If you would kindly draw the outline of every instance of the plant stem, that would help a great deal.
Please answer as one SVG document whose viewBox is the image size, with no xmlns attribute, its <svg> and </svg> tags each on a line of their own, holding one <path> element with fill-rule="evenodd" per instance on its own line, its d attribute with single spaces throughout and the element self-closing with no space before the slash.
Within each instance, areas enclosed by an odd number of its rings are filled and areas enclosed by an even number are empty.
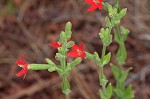
<svg viewBox="0 0 150 99">
<path fill-rule="evenodd" d="M 66 99 L 69 99 L 69 95 L 66 95 Z"/>
<path fill-rule="evenodd" d="M 62 46 L 62 51 L 60 52 L 62 55 L 63 56 L 61 60 L 60 61 L 62 67 L 63 77 L 62 75 L 63 81 L 67 82 L 65 81 L 68 81 L 67 78 L 67 76 L 65 72 L 66 68 L 66 55 L 67 51 L 66 53 L 67 50 L 66 45 L 67 41 L 63 43 Z M 66 99 L 69 99 L 69 93 L 63 93 L 66 95 Z"/>
<path fill-rule="evenodd" d="M 104 56 L 105 56 L 105 53 L 106 53 L 106 46 L 104 44 L 102 49 L 102 56 L 101 56 L 101 59 L 103 59 Z M 103 78 L 102 79 L 104 79 L 104 72 L 103 72 L 103 66 L 100 66 L 100 74 L 98 75 Z M 99 80 L 100 81 L 100 85 L 102 85 L 103 90 L 105 92 L 106 89 L 105 86 L 101 84 L 101 81 L 100 80 L 101 80 L 101 78 Z M 103 61 L 103 60 L 102 60 Z"/>
<path fill-rule="evenodd" d="M 119 0 L 116 0 L 115 5 L 116 3 L 118 7 L 119 5 Z"/>
</svg>

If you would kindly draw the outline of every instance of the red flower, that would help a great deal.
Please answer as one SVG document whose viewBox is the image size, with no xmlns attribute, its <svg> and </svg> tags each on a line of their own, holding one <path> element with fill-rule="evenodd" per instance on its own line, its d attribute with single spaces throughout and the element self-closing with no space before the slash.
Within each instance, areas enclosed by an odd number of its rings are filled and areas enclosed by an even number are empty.
<svg viewBox="0 0 150 99">
<path fill-rule="evenodd" d="M 84 43 L 83 43 L 79 46 L 75 44 L 72 46 L 72 50 L 74 50 L 72 52 L 68 52 L 67 55 L 71 57 L 78 57 L 82 58 L 86 57 L 86 54 L 84 50 Z"/>
<path fill-rule="evenodd" d="M 91 5 L 91 6 L 88 10 L 88 12 L 90 12 L 97 9 L 98 8 L 100 10 L 102 10 L 102 0 L 85 0 L 87 3 Z"/>
<path fill-rule="evenodd" d="M 62 44 L 59 42 L 52 42 L 48 45 L 51 46 L 58 49 L 58 48 L 62 47 Z"/>
<path fill-rule="evenodd" d="M 23 68 L 22 69 L 22 70 L 16 74 L 18 78 L 19 77 L 21 76 L 24 75 L 23 79 L 25 79 L 27 71 L 28 71 L 28 65 L 25 60 L 24 57 L 25 56 L 20 55 L 22 56 L 20 56 L 22 60 L 17 60 L 16 63 L 18 65 Z"/>
<path fill-rule="evenodd" d="M 51 46 L 57 49 L 62 47 L 62 44 L 59 42 L 52 42 L 48 45 Z M 70 42 L 70 38 L 67 42 L 67 43 Z"/>
</svg>

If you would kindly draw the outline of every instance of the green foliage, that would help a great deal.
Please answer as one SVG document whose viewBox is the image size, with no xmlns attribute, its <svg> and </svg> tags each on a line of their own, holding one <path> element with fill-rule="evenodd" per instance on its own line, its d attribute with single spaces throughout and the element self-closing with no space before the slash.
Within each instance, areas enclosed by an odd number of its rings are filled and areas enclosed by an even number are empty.
<svg viewBox="0 0 150 99">
<path fill-rule="evenodd" d="M 132 68 L 128 68 L 127 70 L 123 70 L 119 67 L 115 66 L 116 65 L 111 64 L 111 68 L 114 76 L 117 83 L 116 87 L 112 88 L 114 89 L 114 94 L 116 99 L 121 99 L 119 98 L 124 99 L 133 99 L 134 94 L 131 86 L 129 86 L 126 88 L 125 89 L 125 84 L 124 83 L 127 77 L 129 72 Z"/>
<path fill-rule="evenodd" d="M 111 52 L 110 52 L 102 58 L 102 62 L 100 62 L 104 65 L 103 66 L 109 63 L 111 56 Z"/>
<path fill-rule="evenodd" d="M 125 43 L 119 45 L 119 47 L 118 52 L 117 50 L 116 58 L 119 64 L 121 65 L 125 64 L 125 63 L 127 56 L 126 48 L 124 44 Z"/>
<path fill-rule="evenodd" d="M 129 30 L 124 28 L 123 26 L 120 26 L 121 39 L 120 43 L 121 42 L 125 42 L 129 33 Z"/>
<path fill-rule="evenodd" d="M 63 93 L 67 95 L 71 92 L 70 87 L 70 85 L 67 79 L 63 79 L 62 86 Z"/>
<path fill-rule="evenodd" d="M 121 44 L 125 42 L 129 33 L 129 30 L 124 28 L 123 26 L 120 26 L 120 28 L 116 27 L 116 29 L 114 29 L 114 37 L 115 41 L 119 44 Z M 118 34 L 118 32 L 119 32 L 119 33 Z"/>
<path fill-rule="evenodd" d="M 107 46 L 112 42 L 112 34 L 111 36 L 109 28 L 104 29 L 103 27 L 100 31 L 99 35 L 104 45 Z"/>
<path fill-rule="evenodd" d="M 43 70 L 48 69 L 52 67 L 54 67 L 48 64 L 30 64 L 28 67 L 28 69 L 35 70 Z"/>
<path fill-rule="evenodd" d="M 120 68 L 116 68 L 118 67 L 112 64 L 109 65 L 111 65 L 111 69 L 116 80 L 118 81 L 120 77 L 120 72 L 122 72 L 118 69 Z"/>
<path fill-rule="evenodd" d="M 114 95 L 115 93 L 115 98 L 118 99 L 133 99 L 134 97 L 134 92 L 131 86 L 129 85 L 128 87 L 121 90 L 120 88 L 115 88 L 114 91 L 115 92 Z M 124 85 L 123 84 L 123 86 L 124 86 Z"/>
<path fill-rule="evenodd" d="M 71 22 L 67 22 L 66 24 L 65 31 L 67 40 L 71 38 L 72 32 L 71 30 L 72 26 Z"/>
<path fill-rule="evenodd" d="M 68 48 L 70 48 L 75 44 L 74 41 L 69 41 L 66 46 Z"/>
<path fill-rule="evenodd" d="M 86 53 L 86 58 L 91 59 L 95 59 L 95 55 L 91 54 L 87 52 Z"/>
<path fill-rule="evenodd" d="M 112 95 L 113 93 L 115 97 L 115 99 L 132 99 L 134 95 L 132 89 L 132 87 L 130 86 L 125 87 L 125 85 L 124 83 L 126 79 L 131 68 L 127 69 L 128 70 L 123 70 L 122 66 L 124 65 L 127 57 L 127 54 L 125 44 L 124 44 L 126 40 L 129 33 L 129 30 L 124 28 L 123 26 L 119 26 L 120 21 L 122 17 L 124 17 L 127 11 L 127 9 L 126 8 L 122 9 L 119 8 L 119 5 L 118 0 L 116 0 L 116 2 L 115 6 L 112 6 L 106 2 L 105 4 L 103 1 L 103 9 L 107 10 L 109 16 L 106 16 L 105 20 L 106 22 L 106 29 L 102 28 L 100 31 L 99 36 L 103 44 L 103 47 L 101 57 L 99 56 L 97 52 L 94 52 L 94 54 L 89 54 L 91 53 L 86 52 L 86 58 L 91 59 L 95 59 L 100 70 L 99 76 L 100 84 L 102 88 L 101 90 L 100 88 L 100 95 L 102 99 L 110 99 Z M 65 31 L 62 31 L 60 34 L 60 39 L 59 41 L 61 45 L 62 46 L 58 48 L 58 52 L 55 56 L 56 60 L 60 61 L 60 66 L 58 66 L 53 62 L 50 59 L 46 58 L 46 62 L 49 64 L 30 64 L 28 67 L 29 69 L 34 70 L 47 70 L 50 72 L 57 71 L 59 75 L 62 79 L 62 91 L 65 95 L 69 96 L 67 95 L 71 92 L 70 87 L 69 81 L 67 79 L 71 70 L 83 60 L 81 58 L 77 58 L 72 61 L 73 62 L 67 63 L 67 53 L 69 50 L 74 44 L 74 42 L 70 40 L 72 33 L 71 31 L 72 25 L 70 22 L 67 22 L 65 27 Z M 110 62 L 111 56 L 111 52 L 110 52 L 106 54 L 106 47 L 111 44 L 112 40 L 112 38 L 111 31 L 113 27 L 114 29 L 114 39 L 119 45 L 119 47 L 116 54 L 116 59 L 119 65 L 120 66 L 115 66 L 114 64 L 110 64 L 114 77 L 116 81 L 116 86 L 114 87 L 112 87 L 111 83 L 108 83 L 108 81 L 104 73 L 103 68 L 104 66 Z"/>
<path fill-rule="evenodd" d="M 112 26 L 110 18 L 109 18 L 107 15 L 105 19 L 106 25 L 107 27 L 111 28 Z"/>
<path fill-rule="evenodd" d="M 97 52 L 94 52 L 94 56 L 96 61 L 97 61 L 97 64 L 101 66 L 101 61 L 99 56 Z"/>
<path fill-rule="evenodd" d="M 105 87 L 108 81 L 105 76 L 102 72 L 100 72 L 99 77 L 100 81 L 100 85 L 103 87 Z"/>
<path fill-rule="evenodd" d="M 110 82 L 106 89 L 106 93 L 107 99 L 110 99 L 112 94 L 112 86 Z"/>
<path fill-rule="evenodd" d="M 63 30 L 60 34 L 60 39 L 59 41 L 62 46 L 58 48 L 58 53 L 56 53 L 55 58 L 56 60 L 60 61 L 60 66 L 55 65 L 55 63 L 48 58 L 46 58 L 46 62 L 49 64 L 31 64 L 29 65 L 29 69 L 34 70 L 48 70 L 50 72 L 57 71 L 60 77 L 63 79 L 62 84 L 62 90 L 65 95 L 67 95 L 71 92 L 70 87 L 69 81 L 67 80 L 67 76 L 68 77 L 70 72 L 73 68 L 74 67 L 79 64 L 82 60 L 81 58 L 77 58 L 70 63 L 67 63 L 66 56 L 66 55 L 69 50 L 69 48 L 71 48 L 74 44 L 74 42 L 72 41 L 70 41 L 71 35 L 72 34 L 71 29 L 72 26 L 70 22 L 67 22 L 65 29 L 65 33 Z M 93 56 L 94 58 L 94 55 Z"/>
<path fill-rule="evenodd" d="M 80 63 L 81 63 L 82 59 L 80 58 L 76 58 L 76 59 L 71 62 L 71 63 L 67 65 L 66 71 L 69 71 L 73 69 L 73 67 L 74 67 Z"/>
<path fill-rule="evenodd" d="M 46 62 L 51 65 L 56 65 L 48 58 L 46 58 Z"/>
<path fill-rule="evenodd" d="M 106 17 L 105 19 L 107 27 L 113 27 L 118 24 L 119 24 L 122 17 L 125 16 L 126 12 L 127 12 L 127 8 L 125 8 L 121 10 L 118 8 L 118 5 L 115 5 L 114 7 L 106 2 L 107 3 L 103 3 L 103 9 L 108 11 L 109 17 Z M 109 19 L 110 16 L 111 19 Z"/>
<path fill-rule="evenodd" d="M 100 93 L 101 99 L 110 99 L 112 94 L 112 87 L 111 83 L 109 83 L 105 91 L 100 90 Z"/>
</svg>

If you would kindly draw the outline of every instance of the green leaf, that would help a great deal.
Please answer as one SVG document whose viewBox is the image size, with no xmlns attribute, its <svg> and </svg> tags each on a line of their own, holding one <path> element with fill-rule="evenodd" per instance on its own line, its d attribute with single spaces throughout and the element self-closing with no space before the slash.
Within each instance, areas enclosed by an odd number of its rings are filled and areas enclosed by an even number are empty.
<svg viewBox="0 0 150 99">
<path fill-rule="evenodd" d="M 100 38 L 105 46 L 108 46 L 112 41 L 112 34 L 111 36 L 110 31 L 107 27 L 106 30 L 103 28 L 101 29 L 99 34 Z"/>
<path fill-rule="evenodd" d="M 117 43 L 120 43 L 121 41 L 117 32 L 115 28 L 114 31 L 114 38 Z"/>
<path fill-rule="evenodd" d="M 115 26 L 119 24 L 120 22 L 120 20 L 115 18 L 116 19 L 112 19 L 112 23 L 114 27 Z"/>
<path fill-rule="evenodd" d="M 67 42 L 67 40 L 65 32 L 62 31 L 60 34 L 60 40 L 62 44 L 66 42 Z"/>
<path fill-rule="evenodd" d="M 94 52 L 94 56 L 96 60 L 98 65 L 101 65 L 101 61 L 99 56 L 97 52 Z"/>
<path fill-rule="evenodd" d="M 72 31 L 71 30 L 72 26 L 71 22 L 67 22 L 66 24 L 65 31 L 67 39 L 67 40 L 71 38 Z"/>
<path fill-rule="evenodd" d="M 120 27 L 121 35 L 121 41 L 124 42 L 126 41 L 124 40 L 126 40 L 129 33 L 129 30 L 124 28 L 123 26 Z"/>
<path fill-rule="evenodd" d="M 108 10 L 109 14 L 111 13 L 109 12 L 113 12 L 113 7 L 110 5 L 108 5 Z M 110 16 L 112 15 L 110 15 L 108 15 Z"/>
<path fill-rule="evenodd" d="M 116 80 L 119 81 L 120 77 L 120 72 L 119 67 L 118 69 L 115 65 L 111 64 L 109 65 L 111 65 L 111 69 Z"/>
<path fill-rule="evenodd" d="M 101 99 L 108 99 L 104 94 L 101 89 L 100 92 Z"/>
<path fill-rule="evenodd" d="M 106 25 L 107 27 L 111 28 L 112 27 L 111 22 L 108 16 L 107 15 L 105 19 Z"/>
<path fill-rule="evenodd" d="M 126 89 L 124 93 L 124 99 L 133 99 L 134 97 L 134 92 L 130 84 Z"/>
<path fill-rule="evenodd" d="M 104 56 L 102 60 L 101 60 L 103 64 L 103 66 L 109 63 L 111 55 L 111 52 L 108 53 L 108 54 Z"/>
<path fill-rule="evenodd" d="M 51 68 L 49 67 L 54 67 L 48 64 L 29 64 L 28 69 L 33 70 L 45 70 Z"/>
<path fill-rule="evenodd" d="M 115 90 L 115 94 L 117 95 L 117 99 L 122 99 L 124 96 L 124 92 L 118 88 L 118 89 Z"/>
<path fill-rule="evenodd" d="M 109 13 L 109 17 L 113 18 L 117 18 L 116 17 L 118 13 L 117 12 L 117 8 L 113 8 L 111 9 L 110 7 Z"/>
<path fill-rule="evenodd" d="M 130 68 L 122 72 L 122 75 L 120 79 L 120 82 L 124 82 L 125 81 L 127 77 L 129 72 L 132 68 Z"/>
<path fill-rule="evenodd" d="M 104 2 L 106 3 L 102 2 L 103 8 L 104 10 L 108 10 L 108 6 L 110 6 L 110 4 L 106 2 Z"/>
<path fill-rule="evenodd" d="M 116 58 L 120 65 L 126 64 L 125 63 L 127 57 L 127 54 L 126 49 L 124 43 L 120 44 L 119 43 L 119 48 L 116 55 Z"/>
<path fill-rule="evenodd" d="M 110 82 L 108 86 L 107 85 L 106 93 L 107 99 L 110 99 L 112 95 L 112 86 Z"/>
<path fill-rule="evenodd" d="M 102 72 L 100 72 L 99 77 L 100 81 L 100 85 L 104 87 L 105 87 L 108 81 L 105 76 Z"/>
<path fill-rule="evenodd" d="M 125 8 L 123 9 L 119 12 L 118 19 L 120 19 L 124 16 L 126 15 L 127 9 L 128 8 Z"/>
<path fill-rule="evenodd" d="M 49 58 L 46 58 L 46 61 L 48 64 L 55 65 Z"/>
<path fill-rule="evenodd" d="M 57 70 L 57 67 L 53 66 L 52 66 L 47 69 L 49 70 L 47 71 L 52 72 Z"/>
<path fill-rule="evenodd" d="M 91 59 L 95 59 L 95 58 L 94 54 L 89 54 L 91 53 L 86 52 L 86 58 Z"/>
<path fill-rule="evenodd" d="M 65 58 L 65 56 L 59 53 L 56 53 L 55 59 L 60 61 L 61 60 L 64 58 Z"/>
<path fill-rule="evenodd" d="M 69 71 L 74 67 L 80 63 L 81 63 L 82 59 L 81 58 L 77 58 L 69 64 L 66 70 L 67 71 Z"/>
<path fill-rule="evenodd" d="M 75 44 L 74 41 L 69 41 L 67 44 L 67 48 L 70 48 Z"/>
<path fill-rule="evenodd" d="M 62 85 L 62 89 L 64 94 L 68 95 L 71 91 L 70 89 L 70 85 L 67 79 L 65 79 L 64 81 L 63 79 Z"/>
</svg>

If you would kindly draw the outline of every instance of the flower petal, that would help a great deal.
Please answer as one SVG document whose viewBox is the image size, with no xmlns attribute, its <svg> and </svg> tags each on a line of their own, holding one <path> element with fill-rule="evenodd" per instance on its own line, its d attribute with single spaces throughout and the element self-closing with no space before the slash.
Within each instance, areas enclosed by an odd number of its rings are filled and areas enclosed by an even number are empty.
<svg viewBox="0 0 150 99">
<path fill-rule="evenodd" d="M 22 79 L 24 79 L 28 70 L 27 68 L 23 68 L 20 72 L 15 75 L 18 77 L 19 77 L 23 75 L 24 73 L 24 78 Z"/>
<path fill-rule="evenodd" d="M 57 42 L 52 42 L 48 45 L 53 47 L 56 48 L 57 48 L 62 47 L 60 46 L 62 45 Z"/>
<path fill-rule="evenodd" d="M 77 51 L 77 49 L 81 49 L 80 48 L 78 45 L 74 44 L 72 47 L 72 50 Z"/>
<path fill-rule="evenodd" d="M 27 63 L 24 61 L 17 60 L 16 63 L 18 65 L 25 65 Z"/>
<path fill-rule="evenodd" d="M 104 0 L 99 0 L 99 2 L 102 2 Z"/>
<path fill-rule="evenodd" d="M 76 52 L 68 52 L 67 55 L 71 57 L 79 57 L 78 52 L 74 51 Z"/>
<path fill-rule="evenodd" d="M 88 12 L 90 12 L 97 9 L 97 6 L 96 5 L 92 5 L 88 10 Z"/>
<path fill-rule="evenodd" d="M 97 6 L 99 10 L 102 10 L 102 3 Z"/>
<path fill-rule="evenodd" d="M 80 46 L 80 50 L 83 51 L 84 51 L 84 43 L 82 42 Z"/>
<path fill-rule="evenodd" d="M 86 57 L 86 54 L 83 50 L 82 53 L 80 56 L 82 58 Z"/>
</svg>

